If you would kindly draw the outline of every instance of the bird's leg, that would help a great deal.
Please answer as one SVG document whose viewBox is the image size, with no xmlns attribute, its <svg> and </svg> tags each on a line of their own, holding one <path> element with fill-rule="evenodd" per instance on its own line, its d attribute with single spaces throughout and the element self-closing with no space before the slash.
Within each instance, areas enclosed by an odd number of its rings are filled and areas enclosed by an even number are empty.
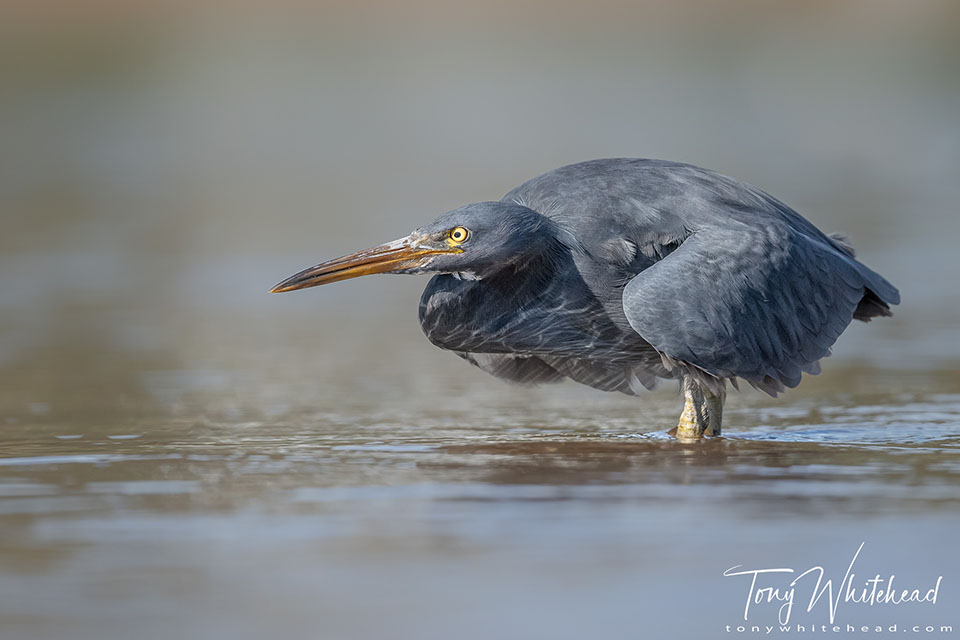
<svg viewBox="0 0 960 640">
<path fill-rule="evenodd" d="M 685 402 L 677 428 L 672 432 L 678 439 L 687 440 L 698 439 L 705 436 L 717 436 L 721 434 L 722 410 L 725 393 L 715 394 L 699 385 L 693 380 L 686 378 L 683 383 L 683 390 Z"/>
<path fill-rule="evenodd" d="M 704 432 L 705 436 L 717 436 L 721 435 L 722 415 L 726 393 L 723 387 L 720 394 L 715 394 L 709 391 L 703 391 L 707 401 L 708 424 L 707 428 Z"/>
<path fill-rule="evenodd" d="M 704 435 L 709 423 L 709 419 L 706 400 L 703 392 L 699 386 L 684 380 L 683 389 L 685 403 L 674 435 L 679 439 L 686 440 L 699 439 Z"/>
</svg>

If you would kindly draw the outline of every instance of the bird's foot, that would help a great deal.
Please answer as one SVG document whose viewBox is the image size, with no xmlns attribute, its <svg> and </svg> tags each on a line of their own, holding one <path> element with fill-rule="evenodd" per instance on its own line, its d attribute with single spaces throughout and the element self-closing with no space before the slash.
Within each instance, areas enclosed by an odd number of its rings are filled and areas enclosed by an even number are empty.
<svg viewBox="0 0 960 640">
<path fill-rule="evenodd" d="M 684 385 L 685 404 L 676 428 L 668 432 L 678 439 L 687 441 L 698 440 L 704 437 L 720 436 L 721 432 L 723 397 L 719 396 L 691 385 Z"/>
</svg>

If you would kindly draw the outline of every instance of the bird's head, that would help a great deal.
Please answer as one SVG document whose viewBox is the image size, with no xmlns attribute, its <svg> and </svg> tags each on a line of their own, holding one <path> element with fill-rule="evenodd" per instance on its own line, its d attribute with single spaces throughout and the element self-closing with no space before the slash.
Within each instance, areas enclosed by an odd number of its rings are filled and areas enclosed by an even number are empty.
<svg viewBox="0 0 960 640">
<path fill-rule="evenodd" d="M 279 293 L 321 285 L 361 276 L 382 273 L 458 273 L 473 278 L 484 278 L 502 269 L 520 264 L 539 255 L 555 240 L 555 226 L 547 218 L 528 208 L 514 203 L 484 202 L 468 205 L 446 213 L 402 238 L 313 266 L 288 278 L 274 287 L 271 293 Z"/>
</svg>

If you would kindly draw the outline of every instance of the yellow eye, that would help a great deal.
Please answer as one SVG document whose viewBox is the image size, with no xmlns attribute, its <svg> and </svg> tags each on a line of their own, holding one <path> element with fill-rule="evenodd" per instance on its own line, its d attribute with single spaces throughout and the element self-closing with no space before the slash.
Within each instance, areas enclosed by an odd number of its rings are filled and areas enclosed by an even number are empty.
<svg viewBox="0 0 960 640">
<path fill-rule="evenodd" d="M 469 230 L 463 227 L 457 227 L 452 229 L 449 233 L 449 237 L 452 242 L 456 244 L 460 244 L 466 241 L 469 236 Z"/>
</svg>

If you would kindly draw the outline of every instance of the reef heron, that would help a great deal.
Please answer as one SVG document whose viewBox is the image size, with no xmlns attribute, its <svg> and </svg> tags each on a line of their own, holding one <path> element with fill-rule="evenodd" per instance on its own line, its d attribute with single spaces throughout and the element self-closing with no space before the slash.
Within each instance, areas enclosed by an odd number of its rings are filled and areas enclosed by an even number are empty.
<svg viewBox="0 0 960 640">
<path fill-rule="evenodd" d="M 818 374 L 820 361 L 851 321 L 891 315 L 890 306 L 900 303 L 897 288 L 855 258 L 853 249 L 842 236 L 826 234 L 781 201 L 746 183 L 685 163 L 623 158 L 588 161 L 550 171 L 518 186 L 500 200 L 470 204 L 444 214 L 405 237 L 306 269 L 279 283 L 271 292 L 285 292 L 376 273 L 434 274 L 420 300 L 419 318 L 427 339 L 495 376 L 523 384 L 569 379 L 602 390 L 634 394 L 663 378 L 679 379 L 685 402 L 675 435 L 685 440 L 720 434 L 726 382 L 736 387 L 738 378 L 772 395 L 800 383 L 802 373 Z"/>
</svg>

